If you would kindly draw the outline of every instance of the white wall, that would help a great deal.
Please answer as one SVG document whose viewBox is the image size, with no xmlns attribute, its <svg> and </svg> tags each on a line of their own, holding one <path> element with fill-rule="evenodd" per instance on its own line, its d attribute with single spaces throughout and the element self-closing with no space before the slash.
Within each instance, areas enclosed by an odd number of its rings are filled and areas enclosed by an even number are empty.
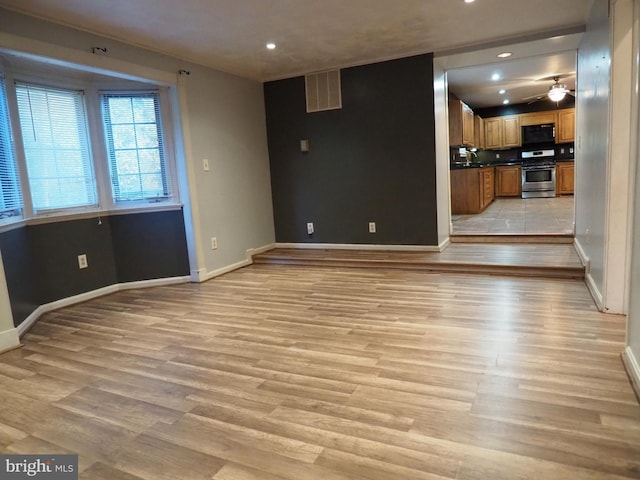
<svg viewBox="0 0 640 480">
<path fill-rule="evenodd" d="M 246 251 L 275 243 L 262 83 L 248 80 L 108 39 L 5 10 L 0 9 L 0 33 L 42 42 L 41 55 L 47 56 L 63 47 L 69 52 L 75 52 L 80 64 L 94 46 L 106 47 L 108 51 L 105 65 L 112 69 L 115 65 L 120 73 L 143 74 L 146 69 L 164 72 L 176 79 L 178 70 L 188 70 L 190 75 L 181 77 L 179 87 L 183 116 L 184 149 L 183 166 L 189 171 L 190 193 L 181 191 L 182 200 L 187 202 L 191 196 L 192 218 L 187 219 L 188 235 L 195 234 L 191 245 L 192 267 L 198 270 L 194 278 L 205 279 L 245 260 Z M 215 251 L 210 248 L 211 236 L 217 236 L 219 248 Z M 203 172 L 202 158 L 210 159 L 210 172 Z M 99 63 L 101 59 L 91 55 L 91 60 Z"/>
<path fill-rule="evenodd" d="M 589 262 L 590 269 L 587 275 L 587 283 L 600 309 L 612 313 L 627 313 L 629 272 L 631 240 L 630 215 L 632 208 L 633 169 L 634 165 L 630 155 L 631 139 L 636 135 L 631 130 L 631 111 L 629 99 L 632 92 L 632 46 L 633 0 L 607 0 L 595 0 L 583 39 L 578 52 L 577 138 L 576 175 L 576 247 Z"/>
<path fill-rule="evenodd" d="M 576 112 L 577 121 L 575 202 L 576 210 L 576 245 L 589 262 L 590 268 L 587 277 L 587 281 L 599 307 L 604 307 L 604 267 L 608 168 L 607 167 L 609 136 L 610 64 L 608 0 L 595 0 L 583 39 L 578 50 L 578 76 Z"/>
<path fill-rule="evenodd" d="M 437 224 L 438 244 L 442 248 L 448 244 L 450 236 L 450 203 L 449 152 L 447 84 L 445 69 L 434 60 L 434 100 L 436 155 L 436 184 L 437 206 Z"/>
<path fill-rule="evenodd" d="M 634 49 L 633 60 L 631 64 L 634 71 L 634 87 L 632 96 L 633 114 L 631 125 L 634 132 L 634 142 L 632 150 L 636 163 L 635 178 L 635 196 L 633 220 L 633 234 L 630 291 L 634 292 L 630 296 L 627 324 L 627 347 L 625 353 L 625 361 L 630 374 L 636 383 L 637 387 L 640 388 L 640 368 L 639 364 L 640 358 L 640 165 L 640 135 L 638 135 L 640 126 L 640 96 L 638 90 L 640 79 L 640 0 L 634 0 L 634 16 L 633 39 Z"/>
</svg>

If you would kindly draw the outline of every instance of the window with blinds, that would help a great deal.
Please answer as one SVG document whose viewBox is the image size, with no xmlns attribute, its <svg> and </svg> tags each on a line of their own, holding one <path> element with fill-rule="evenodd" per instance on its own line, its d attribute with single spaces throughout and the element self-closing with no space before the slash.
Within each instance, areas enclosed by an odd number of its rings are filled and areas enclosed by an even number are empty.
<svg viewBox="0 0 640 480">
<path fill-rule="evenodd" d="M 162 127 L 159 96 L 157 92 L 147 92 L 143 93 L 102 93 L 102 111 L 113 195 L 115 202 L 122 202 L 140 200 L 160 201 L 168 198 L 170 194 Z"/>
<path fill-rule="evenodd" d="M 97 205 L 96 186 L 87 130 L 85 106 L 82 92 L 57 89 L 27 84 L 16 83 L 16 91 L 19 116 L 33 208 L 35 213 L 52 210 Z"/>
<path fill-rule="evenodd" d="M 15 160 L 7 106 L 5 92 L 4 78 L 0 75 L 0 220 L 21 215 L 22 211 L 22 196 L 18 172 Z"/>
</svg>

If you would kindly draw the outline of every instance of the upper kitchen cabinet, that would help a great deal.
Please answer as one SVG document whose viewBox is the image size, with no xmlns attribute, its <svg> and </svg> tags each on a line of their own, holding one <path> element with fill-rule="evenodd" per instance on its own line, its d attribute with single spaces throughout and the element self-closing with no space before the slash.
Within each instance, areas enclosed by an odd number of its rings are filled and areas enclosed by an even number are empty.
<svg viewBox="0 0 640 480">
<path fill-rule="evenodd" d="M 557 124 L 557 111 L 543 111 L 541 112 L 536 112 L 520 114 L 520 126 L 526 126 L 546 124 Z"/>
<path fill-rule="evenodd" d="M 486 149 L 496 149 L 518 147 L 521 145 L 520 120 L 519 115 L 510 115 L 508 116 L 492 117 L 484 120 Z"/>
<path fill-rule="evenodd" d="M 475 136 L 474 144 L 477 148 L 481 149 L 485 149 L 486 147 L 485 129 L 484 124 L 484 119 L 478 115 L 474 115 L 474 138 Z"/>
<path fill-rule="evenodd" d="M 521 146 L 521 130 L 520 119 L 519 115 L 503 116 L 503 147 L 508 148 Z"/>
<path fill-rule="evenodd" d="M 497 149 L 502 148 L 502 124 L 501 117 L 493 117 L 484 119 L 485 135 L 485 149 Z"/>
<path fill-rule="evenodd" d="M 456 147 L 459 146 L 474 146 L 475 142 L 474 133 L 474 115 L 472 109 L 454 95 L 450 94 L 449 99 L 449 126 L 450 146 Z"/>
<path fill-rule="evenodd" d="M 556 126 L 556 143 L 565 143 L 574 142 L 575 136 L 575 108 L 557 110 L 558 120 Z"/>
</svg>

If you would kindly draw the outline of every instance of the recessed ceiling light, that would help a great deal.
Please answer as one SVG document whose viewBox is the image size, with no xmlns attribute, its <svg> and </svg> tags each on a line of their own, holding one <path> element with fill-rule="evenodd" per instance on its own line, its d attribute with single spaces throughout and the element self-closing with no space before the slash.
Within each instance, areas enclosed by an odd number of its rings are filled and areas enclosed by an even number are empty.
<svg viewBox="0 0 640 480">
<path fill-rule="evenodd" d="M 267 43 L 266 46 L 266 48 L 270 50 L 274 50 L 276 48 L 276 44 L 274 43 Z"/>
<path fill-rule="evenodd" d="M 494 73 L 491 77 L 492 80 L 495 81 L 500 80 L 501 77 L 500 74 L 496 73 Z"/>
<path fill-rule="evenodd" d="M 501 94 L 501 95 L 506 93 L 506 90 L 504 89 L 500 89 L 498 93 Z"/>
<path fill-rule="evenodd" d="M 504 99 L 502 103 L 505 104 L 505 105 L 510 103 L 510 101 L 508 99 Z"/>
<path fill-rule="evenodd" d="M 502 52 L 497 55 L 498 58 L 507 58 L 511 56 L 512 56 L 512 52 Z"/>
<path fill-rule="evenodd" d="M 472 3 L 476 0 L 464 0 L 466 4 L 467 3 Z"/>
</svg>

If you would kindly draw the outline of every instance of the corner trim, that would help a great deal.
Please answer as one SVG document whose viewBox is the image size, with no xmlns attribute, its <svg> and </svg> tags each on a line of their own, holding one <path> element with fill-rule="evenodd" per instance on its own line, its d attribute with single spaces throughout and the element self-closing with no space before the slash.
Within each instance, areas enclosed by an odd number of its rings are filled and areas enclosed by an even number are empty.
<svg viewBox="0 0 640 480">
<path fill-rule="evenodd" d="M 621 355 L 622 360 L 625 368 L 630 379 L 634 390 L 637 397 L 640 402 L 640 366 L 630 346 L 627 346 Z"/>
<path fill-rule="evenodd" d="M 278 243 L 274 244 L 276 248 L 288 248 L 311 249 L 347 250 L 391 251 L 407 251 L 430 252 L 442 252 L 440 246 L 414 245 L 389 245 L 367 244 L 341 244 L 319 243 Z"/>
<path fill-rule="evenodd" d="M 585 283 L 599 311 L 606 312 L 603 296 L 598 287 L 593 277 L 590 273 L 590 260 L 576 237 L 573 244 L 582 264 L 585 268 Z"/>
<path fill-rule="evenodd" d="M 17 348 L 21 345 L 18 330 L 17 328 L 14 328 L 1 332 L 0 333 L 0 353 L 1 353 Z"/>
<path fill-rule="evenodd" d="M 450 237 L 447 237 L 446 239 L 441 242 L 438 246 L 439 252 L 442 252 L 451 245 L 451 241 Z"/>
<path fill-rule="evenodd" d="M 14 329 L 21 338 L 35 323 L 43 314 L 62 308 L 80 303 L 120 291 L 135 289 L 170 285 L 190 282 L 190 276 L 183 276 L 181 277 L 172 277 L 139 281 L 121 283 L 108 286 L 62 299 L 39 306 L 19 325 Z"/>
</svg>

